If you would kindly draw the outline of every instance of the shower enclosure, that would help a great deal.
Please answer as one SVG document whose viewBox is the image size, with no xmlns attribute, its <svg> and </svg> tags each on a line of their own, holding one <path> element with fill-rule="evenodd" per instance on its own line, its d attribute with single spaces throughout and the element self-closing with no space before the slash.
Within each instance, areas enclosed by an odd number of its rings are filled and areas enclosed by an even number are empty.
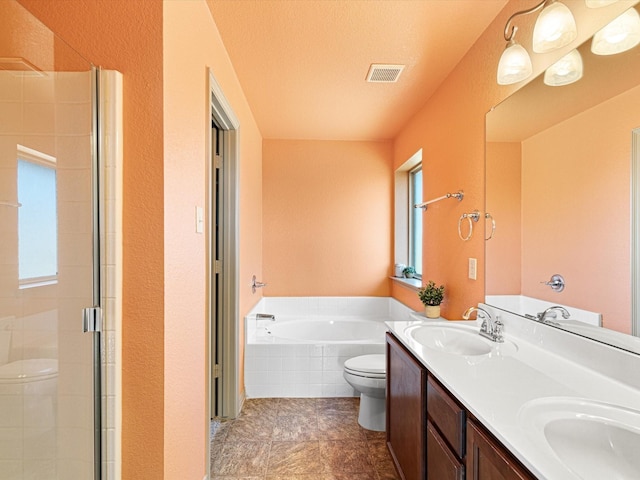
<svg viewBox="0 0 640 480">
<path fill-rule="evenodd" d="M 96 70 L 14 0 L 2 0 L 0 6 L 3 27 L 0 33 L 0 479 L 101 479 L 101 375 L 100 244 L 99 240 L 96 90 Z"/>
</svg>

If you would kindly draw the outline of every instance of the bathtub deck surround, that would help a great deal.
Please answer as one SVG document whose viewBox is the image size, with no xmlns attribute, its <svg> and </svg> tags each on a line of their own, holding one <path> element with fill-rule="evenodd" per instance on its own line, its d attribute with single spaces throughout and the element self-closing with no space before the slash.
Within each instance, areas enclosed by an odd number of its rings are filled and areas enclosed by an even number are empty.
<svg viewBox="0 0 640 480">
<path fill-rule="evenodd" d="M 384 335 L 386 329 L 385 322 L 392 320 L 407 320 L 412 310 L 394 299 L 387 297 L 264 297 L 245 318 L 245 329 L 247 341 L 245 347 L 245 386 L 247 398 L 284 397 L 351 397 L 360 395 L 344 379 L 344 362 L 350 358 L 370 354 L 385 354 Z M 276 319 L 258 318 L 257 314 L 272 314 Z"/>
<path fill-rule="evenodd" d="M 386 447 L 385 434 L 362 429 L 357 422 L 358 398 L 266 398 L 247 400 L 238 418 L 230 421 L 212 423 L 211 440 L 211 480 L 249 478 L 257 480 L 295 479 L 318 480 L 394 480 L 398 478 Z"/>
</svg>

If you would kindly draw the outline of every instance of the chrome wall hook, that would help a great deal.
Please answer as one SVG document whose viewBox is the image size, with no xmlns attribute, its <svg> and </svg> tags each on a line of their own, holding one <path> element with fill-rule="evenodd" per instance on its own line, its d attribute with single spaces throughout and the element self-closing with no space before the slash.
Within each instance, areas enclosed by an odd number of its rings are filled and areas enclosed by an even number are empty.
<svg viewBox="0 0 640 480">
<path fill-rule="evenodd" d="M 252 280 L 251 289 L 252 287 L 252 293 L 254 293 L 255 294 L 257 289 L 260 288 L 267 286 L 267 283 L 265 283 L 257 281 L 257 279 L 255 275 L 253 275 Z"/>
</svg>

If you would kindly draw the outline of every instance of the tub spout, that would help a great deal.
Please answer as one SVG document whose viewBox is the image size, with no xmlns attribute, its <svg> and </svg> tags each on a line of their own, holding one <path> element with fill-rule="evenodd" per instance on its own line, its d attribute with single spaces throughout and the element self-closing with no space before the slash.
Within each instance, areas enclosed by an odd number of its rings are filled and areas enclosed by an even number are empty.
<svg viewBox="0 0 640 480">
<path fill-rule="evenodd" d="M 267 319 L 273 321 L 275 321 L 276 320 L 275 315 L 272 314 L 258 313 L 256 315 L 256 320 L 260 320 Z"/>
</svg>

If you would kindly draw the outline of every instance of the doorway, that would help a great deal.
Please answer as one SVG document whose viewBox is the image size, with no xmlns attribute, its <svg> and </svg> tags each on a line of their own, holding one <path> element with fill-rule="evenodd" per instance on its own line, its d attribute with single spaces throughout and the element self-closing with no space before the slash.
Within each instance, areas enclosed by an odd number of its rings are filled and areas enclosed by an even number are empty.
<svg viewBox="0 0 640 480">
<path fill-rule="evenodd" d="M 210 70 L 209 74 L 210 122 L 210 151 L 207 216 L 208 253 L 209 339 L 210 376 L 209 391 L 210 418 L 235 418 L 239 411 L 239 367 L 238 271 L 238 167 L 239 123 L 216 80 Z"/>
</svg>

